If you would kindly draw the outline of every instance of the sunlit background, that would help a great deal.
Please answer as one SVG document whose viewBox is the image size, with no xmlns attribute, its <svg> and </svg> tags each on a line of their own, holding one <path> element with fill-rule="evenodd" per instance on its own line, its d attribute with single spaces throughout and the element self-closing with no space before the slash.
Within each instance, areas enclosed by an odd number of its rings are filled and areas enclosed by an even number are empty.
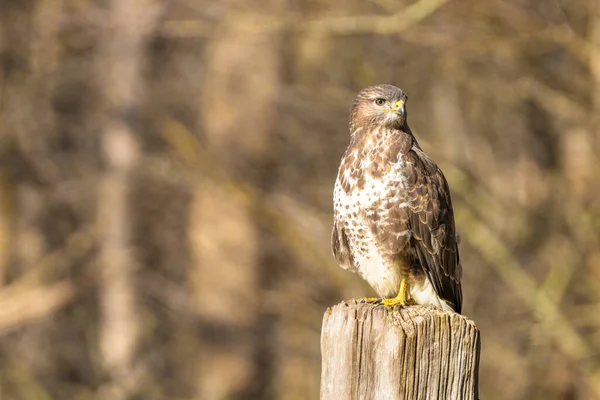
<svg viewBox="0 0 600 400">
<path fill-rule="evenodd" d="M 464 269 L 464 311 L 482 331 L 480 399 L 600 399 L 600 3 L 596 0 L 228 0 L 0 0 L 0 400 L 98 399 L 317 399 L 319 394 L 321 318 L 326 307 L 350 298 L 375 294 L 359 277 L 338 268 L 331 254 L 332 191 L 340 159 L 348 141 L 348 113 L 354 97 L 361 88 L 376 83 L 394 83 L 408 93 L 408 121 L 425 151 L 443 168 L 452 190 Z"/>
</svg>

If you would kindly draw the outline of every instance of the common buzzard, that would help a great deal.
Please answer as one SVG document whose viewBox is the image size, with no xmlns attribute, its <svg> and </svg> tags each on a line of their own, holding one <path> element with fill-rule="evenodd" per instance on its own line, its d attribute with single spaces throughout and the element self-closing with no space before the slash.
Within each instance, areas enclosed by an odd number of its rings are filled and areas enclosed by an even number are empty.
<svg viewBox="0 0 600 400">
<path fill-rule="evenodd" d="M 460 313 L 462 300 L 461 278 L 462 272 L 459 256 L 453 211 L 448 183 L 439 167 L 422 150 L 407 124 L 405 104 L 407 97 L 401 89 L 391 85 L 379 85 L 364 89 L 358 94 L 352 108 L 350 122 L 350 143 L 341 162 L 334 190 L 334 223 L 332 235 L 333 252 L 340 266 L 359 273 L 376 291 L 382 299 L 366 299 L 370 302 L 382 302 L 385 306 L 419 304 L 430 304 Z"/>
</svg>

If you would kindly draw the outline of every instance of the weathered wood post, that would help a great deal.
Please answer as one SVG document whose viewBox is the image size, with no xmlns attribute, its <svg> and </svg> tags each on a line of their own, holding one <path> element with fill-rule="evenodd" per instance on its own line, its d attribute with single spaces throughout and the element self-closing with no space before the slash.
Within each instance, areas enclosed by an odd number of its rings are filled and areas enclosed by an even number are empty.
<svg viewBox="0 0 600 400">
<path fill-rule="evenodd" d="M 324 315 L 321 337 L 322 364 L 321 400 L 358 399 L 380 399 L 384 400 L 401 399 L 478 399 L 478 374 L 480 347 L 480 334 L 474 322 L 462 315 L 427 306 L 416 306 L 388 309 L 381 305 L 364 304 L 352 301 L 341 303 L 327 310 Z"/>
</svg>

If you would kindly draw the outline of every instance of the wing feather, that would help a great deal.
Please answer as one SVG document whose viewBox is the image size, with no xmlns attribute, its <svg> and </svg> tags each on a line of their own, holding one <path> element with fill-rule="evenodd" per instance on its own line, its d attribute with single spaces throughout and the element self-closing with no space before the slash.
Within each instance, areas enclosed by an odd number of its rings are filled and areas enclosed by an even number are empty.
<svg viewBox="0 0 600 400">
<path fill-rule="evenodd" d="M 417 257 L 423 269 L 440 297 L 451 304 L 455 311 L 460 313 L 462 305 L 462 290 L 460 282 L 462 275 L 462 267 L 460 263 L 453 211 L 449 188 L 446 180 L 442 172 L 437 165 L 418 148 L 413 148 L 408 157 L 407 167 L 412 169 L 408 173 L 413 175 L 414 184 L 409 189 L 408 197 L 411 201 L 408 210 L 408 216 L 410 227 L 413 233 L 412 238 Z"/>
</svg>

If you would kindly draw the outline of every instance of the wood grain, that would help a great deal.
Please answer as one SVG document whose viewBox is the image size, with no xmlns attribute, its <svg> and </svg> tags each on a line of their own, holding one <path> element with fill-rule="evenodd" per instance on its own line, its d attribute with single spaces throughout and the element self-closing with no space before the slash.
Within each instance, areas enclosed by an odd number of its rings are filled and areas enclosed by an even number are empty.
<svg viewBox="0 0 600 400">
<path fill-rule="evenodd" d="M 321 399 L 478 399 L 478 372 L 480 348 L 480 334 L 474 322 L 462 315 L 427 306 L 396 307 L 388 310 L 383 306 L 350 301 L 341 303 L 326 311 L 323 320 L 321 339 L 322 362 L 321 385 Z"/>
</svg>

